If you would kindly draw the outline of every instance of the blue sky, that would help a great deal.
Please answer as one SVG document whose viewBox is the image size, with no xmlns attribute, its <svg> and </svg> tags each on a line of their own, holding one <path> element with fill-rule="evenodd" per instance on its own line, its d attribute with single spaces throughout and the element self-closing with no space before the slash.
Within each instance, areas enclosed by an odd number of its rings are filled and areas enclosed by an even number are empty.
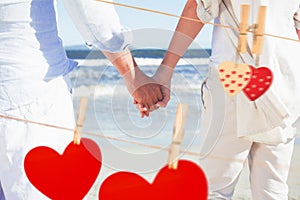
<svg viewBox="0 0 300 200">
<path fill-rule="evenodd" d="M 128 27 L 133 30 L 144 28 L 156 28 L 166 30 L 174 30 L 178 21 L 178 19 L 174 17 L 166 16 L 153 13 L 146 12 L 118 6 L 116 6 L 117 11 L 120 17 L 122 24 Z M 84 44 L 84 42 L 82 38 L 72 23 L 72 22 L 68 15 L 64 9 L 62 1 L 57 1 L 58 11 L 58 16 L 59 18 L 58 23 L 59 29 L 59 33 L 63 41 L 65 46 L 68 46 Z M 115 0 L 115 2 L 136 6 L 169 13 L 173 14 L 180 15 L 184 6 L 186 2 L 185 0 L 147 0 L 149 1 L 141 0 Z M 211 36 L 211 25 L 206 25 L 199 35 L 196 39 L 196 41 L 201 47 L 206 48 L 210 48 Z"/>
</svg>

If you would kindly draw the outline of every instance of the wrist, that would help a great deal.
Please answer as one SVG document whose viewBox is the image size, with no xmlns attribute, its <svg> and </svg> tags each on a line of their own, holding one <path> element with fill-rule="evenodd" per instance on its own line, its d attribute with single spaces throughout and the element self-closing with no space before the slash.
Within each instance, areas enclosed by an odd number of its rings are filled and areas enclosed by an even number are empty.
<svg viewBox="0 0 300 200">
<path fill-rule="evenodd" d="M 169 85 L 171 81 L 174 71 L 174 68 L 167 66 L 169 65 L 161 64 L 157 70 L 156 73 L 153 78 L 160 84 L 163 85 Z"/>
<path fill-rule="evenodd" d="M 132 94 L 133 94 L 133 92 L 144 85 L 149 84 L 155 83 L 155 81 L 144 74 L 144 73 L 139 67 L 135 67 L 129 71 L 121 76 L 123 77 L 123 78 L 127 87 L 128 91 Z"/>
</svg>

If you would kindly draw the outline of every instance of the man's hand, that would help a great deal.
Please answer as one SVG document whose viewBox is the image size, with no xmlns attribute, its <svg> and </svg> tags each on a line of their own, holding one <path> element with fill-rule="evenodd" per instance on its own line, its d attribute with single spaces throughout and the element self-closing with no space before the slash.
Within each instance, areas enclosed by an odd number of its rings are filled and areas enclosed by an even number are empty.
<svg viewBox="0 0 300 200">
<path fill-rule="evenodd" d="M 134 69 L 124 74 L 123 77 L 125 81 L 128 90 L 133 97 L 134 99 L 134 103 L 137 104 L 137 108 L 141 111 L 141 115 L 142 117 L 147 116 L 149 116 L 150 110 L 152 110 L 157 102 L 162 100 L 163 96 L 161 91 L 160 86 L 153 78 L 147 76 L 137 67 L 134 68 Z"/>
</svg>

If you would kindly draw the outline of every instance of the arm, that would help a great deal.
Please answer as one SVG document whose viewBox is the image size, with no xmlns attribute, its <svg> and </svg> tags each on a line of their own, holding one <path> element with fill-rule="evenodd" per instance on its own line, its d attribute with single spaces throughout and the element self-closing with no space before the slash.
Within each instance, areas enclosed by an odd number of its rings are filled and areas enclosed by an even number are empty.
<svg viewBox="0 0 300 200">
<path fill-rule="evenodd" d="M 155 75 L 154 74 L 154 79 L 164 87 L 161 88 L 163 95 L 163 100 L 157 103 L 160 106 L 165 107 L 170 99 L 170 84 L 174 69 L 179 60 L 200 31 L 204 25 L 199 19 L 197 15 L 197 4 L 195 0 L 188 0 L 185 6 L 181 16 L 182 16 L 178 23 L 174 34 L 171 41 L 167 52 L 162 62 Z M 193 19 L 195 20 L 188 20 Z"/>
<path fill-rule="evenodd" d="M 73 21 L 76 27 L 88 45 L 98 48 L 113 64 L 122 76 L 124 79 L 128 90 L 137 102 L 145 105 L 147 109 L 157 102 L 158 100 L 162 98 L 159 86 L 155 81 L 147 76 L 137 67 L 133 57 L 128 49 L 128 47 L 131 41 L 131 36 L 127 30 L 121 25 L 117 14 L 113 5 L 93 0 L 63 0 L 65 7 Z"/>
<path fill-rule="evenodd" d="M 162 62 L 162 65 L 166 65 L 172 69 L 174 69 L 177 63 L 192 42 L 198 34 L 202 28 L 204 24 L 200 22 L 199 18 L 198 18 L 196 10 L 197 8 L 197 4 L 195 0 L 188 0 L 185 6 L 181 16 L 182 17 L 179 21 L 172 39 L 167 52 Z M 190 19 L 194 19 L 196 21 L 188 20 Z"/>
</svg>

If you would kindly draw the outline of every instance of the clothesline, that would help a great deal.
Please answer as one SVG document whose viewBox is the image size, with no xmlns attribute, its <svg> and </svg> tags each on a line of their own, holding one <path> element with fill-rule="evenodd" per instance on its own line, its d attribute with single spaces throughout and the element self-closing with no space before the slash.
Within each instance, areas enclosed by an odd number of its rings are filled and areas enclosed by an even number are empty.
<svg viewBox="0 0 300 200">
<path fill-rule="evenodd" d="M 226 26 L 228 25 L 219 24 L 211 22 L 204 22 L 199 19 L 197 19 L 181 16 L 170 13 L 154 10 L 146 8 L 139 7 L 121 3 L 108 1 L 104 0 L 94 0 L 96 1 L 111 4 L 118 6 L 129 8 L 142 11 L 158 14 L 176 18 L 180 19 L 184 19 L 197 22 L 200 22 L 204 24 L 209 24 L 211 25 L 234 30 L 238 30 L 240 29 L 236 27 Z M 300 40 L 286 37 L 282 36 L 265 33 L 262 35 L 267 36 L 281 39 L 288 40 L 298 42 L 300 42 Z M 249 30 L 246 31 L 248 32 L 254 32 L 252 31 L 249 26 Z"/>
<path fill-rule="evenodd" d="M 110 136 L 106 136 L 102 134 L 104 133 L 96 133 L 84 131 L 83 131 L 79 133 L 83 135 L 88 135 L 98 137 L 105 138 L 105 139 L 117 141 L 132 144 L 137 145 L 154 149 L 169 151 L 169 148 L 164 147 L 156 145 L 142 143 L 128 140 L 118 138 Z M 11 116 L 4 115 L 0 114 L 0 118 L 2 118 L 19 121 L 23 122 L 37 125 L 44 126 L 57 129 L 69 131 L 73 133 L 74 133 L 75 129 L 75 127 L 73 128 L 69 128 L 55 125 L 39 122 L 34 121 L 20 118 Z M 181 153 L 191 156 L 195 156 L 199 157 L 200 155 L 200 153 L 188 151 L 182 151 L 181 149 Z M 210 155 L 210 157 L 220 159 L 226 160 L 229 158 L 222 158 L 218 156 L 212 155 Z M 239 161 L 242 162 L 243 162 L 243 160 Z M 237 161 L 239 160 L 234 160 Z"/>
<path fill-rule="evenodd" d="M 83 131 L 79 134 L 83 135 L 87 135 L 104 138 L 110 140 L 112 140 L 127 143 L 141 146 L 160 150 L 169 151 L 169 148 L 156 145 L 147 144 L 138 142 L 132 141 L 127 140 L 104 135 L 101 133 L 95 133 Z M 60 126 L 53 125 L 35 121 L 24 119 L 19 118 L 5 115 L 0 114 L 0 118 L 2 118 L 19 121 L 23 122 L 37 125 L 44 126 L 57 129 L 69 131 L 73 133 L 74 133 L 75 129 L 71 128 L 68 128 Z M 209 155 L 210 158 L 212 158 L 224 160 L 239 162 L 243 163 L 245 161 L 236 159 L 231 159 L 214 155 Z M 186 155 L 190 156 L 194 156 L 199 157 L 200 155 L 200 153 L 188 151 L 183 151 L 181 150 L 180 152 Z"/>
<path fill-rule="evenodd" d="M 146 144 L 127 140 L 103 135 L 103 133 L 96 133 L 83 131 L 79 134 L 94 136 L 103 138 L 116 141 L 132 144 L 146 147 L 154 149 L 166 150 L 167 152 L 169 149 L 170 148 L 163 147 L 156 145 Z M 39 122 L 34 121 L 11 116 L 4 115 L 0 114 L 0 118 L 2 118 L 19 121 L 32 124 L 49 127 L 52 128 L 74 132 L 75 130 L 75 128 L 69 128 L 55 125 Z M 195 152 L 181 151 L 183 153 L 187 155 L 198 156 L 201 154 Z"/>
</svg>

